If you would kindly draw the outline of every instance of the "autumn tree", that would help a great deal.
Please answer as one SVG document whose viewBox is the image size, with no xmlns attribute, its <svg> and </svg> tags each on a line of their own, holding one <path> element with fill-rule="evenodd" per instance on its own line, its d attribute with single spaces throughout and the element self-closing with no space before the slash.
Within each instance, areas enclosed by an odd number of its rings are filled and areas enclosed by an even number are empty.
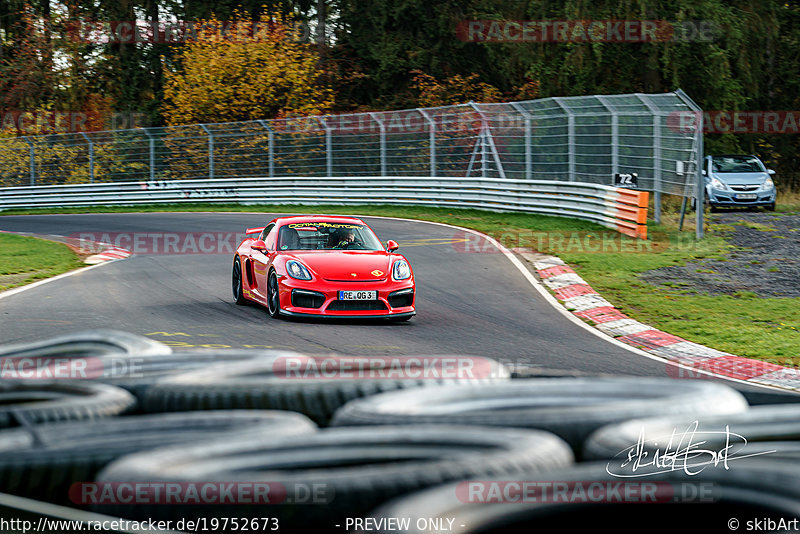
<svg viewBox="0 0 800 534">
<path fill-rule="evenodd" d="M 473 101 L 481 103 L 502 101 L 502 95 L 497 88 L 479 80 L 479 76 L 474 73 L 466 76 L 456 75 L 441 81 L 419 70 L 414 70 L 411 86 L 417 93 L 417 104 L 422 107 L 433 107 L 456 104 L 461 104 Z"/>
<path fill-rule="evenodd" d="M 313 44 L 301 42 L 287 19 L 279 15 L 264 15 L 255 20 L 238 12 L 235 24 L 223 24 L 215 19 L 198 22 L 196 35 L 177 55 L 177 64 L 165 70 L 165 105 L 163 113 L 168 124 L 172 125 L 205 122 L 222 122 L 317 114 L 327 111 L 333 104 L 333 93 L 324 83 L 317 50 Z"/>
</svg>

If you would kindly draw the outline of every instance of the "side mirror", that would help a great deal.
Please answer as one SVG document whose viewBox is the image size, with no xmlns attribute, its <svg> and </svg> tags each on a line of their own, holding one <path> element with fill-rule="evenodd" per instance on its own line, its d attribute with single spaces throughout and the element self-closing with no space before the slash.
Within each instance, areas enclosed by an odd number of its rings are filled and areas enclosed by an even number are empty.
<svg viewBox="0 0 800 534">
<path fill-rule="evenodd" d="M 772 169 L 767 169 L 767 173 L 770 175 L 774 175 L 777 173 Z"/>
<path fill-rule="evenodd" d="M 399 245 L 396 241 L 390 240 L 388 241 L 387 242 L 386 247 L 387 251 L 392 252 L 398 249 L 399 249 Z"/>
<path fill-rule="evenodd" d="M 259 239 L 256 239 L 250 246 L 251 250 L 256 250 L 261 252 L 264 253 L 267 251 L 267 247 L 264 241 Z"/>
</svg>

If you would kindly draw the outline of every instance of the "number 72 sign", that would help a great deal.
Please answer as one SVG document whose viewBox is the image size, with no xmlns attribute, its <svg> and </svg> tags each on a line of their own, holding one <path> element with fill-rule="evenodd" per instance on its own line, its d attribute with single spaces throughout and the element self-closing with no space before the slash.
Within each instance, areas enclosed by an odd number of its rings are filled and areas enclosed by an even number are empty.
<svg viewBox="0 0 800 534">
<path fill-rule="evenodd" d="M 618 187 L 631 188 L 633 189 L 638 188 L 638 173 L 616 173 L 614 176 L 614 186 Z"/>
</svg>

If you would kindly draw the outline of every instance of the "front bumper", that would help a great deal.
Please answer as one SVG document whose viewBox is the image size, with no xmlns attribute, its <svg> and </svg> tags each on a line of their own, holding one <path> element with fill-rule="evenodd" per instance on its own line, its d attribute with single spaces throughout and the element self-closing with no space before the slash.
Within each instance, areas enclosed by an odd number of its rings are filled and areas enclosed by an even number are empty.
<svg viewBox="0 0 800 534">
<path fill-rule="evenodd" d="M 407 280 L 399 281 L 386 280 L 378 281 L 337 282 L 322 280 L 303 281 L 284 276 L 278 279 L 281 314 L 291 316 L 339 317 L 364 318 L 398 318 L 415 314 L 415 288 L 413 277 Z M 377 291 L 378 300 L 358 301 L 346 301 L 338 300 L 339 290 L 366 291 Z"/>
<path fill-rule="evenodd" d="M 708 188 L 707 193 L 709 202 L 712 206 L 719 207 L 731 207 L 766 206 L 775 202 L 776 194 L 775 190 L 745 192 L 729 191 Z M 755 195 L 755 198 L 750 199 L 746 198 L 737 198 L 742 195 Z"/>
</svg>

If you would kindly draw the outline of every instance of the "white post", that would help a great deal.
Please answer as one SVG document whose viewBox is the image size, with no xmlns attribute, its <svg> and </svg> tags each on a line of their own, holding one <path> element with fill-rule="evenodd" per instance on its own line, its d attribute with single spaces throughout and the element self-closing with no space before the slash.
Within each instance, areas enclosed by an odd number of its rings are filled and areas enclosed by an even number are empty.
<svg viewBox="0 0 800 534">
<path fill-rule="evenodd" d="M 423 108 L 417 108 L 417 110 L 429 124 L 430 128 L 429 136 L 430 158 L 430 173 L 431 177 L 436 177 L 436 153 L 435 136 L 436 130 L 435 123 Z"/>
</svg>

